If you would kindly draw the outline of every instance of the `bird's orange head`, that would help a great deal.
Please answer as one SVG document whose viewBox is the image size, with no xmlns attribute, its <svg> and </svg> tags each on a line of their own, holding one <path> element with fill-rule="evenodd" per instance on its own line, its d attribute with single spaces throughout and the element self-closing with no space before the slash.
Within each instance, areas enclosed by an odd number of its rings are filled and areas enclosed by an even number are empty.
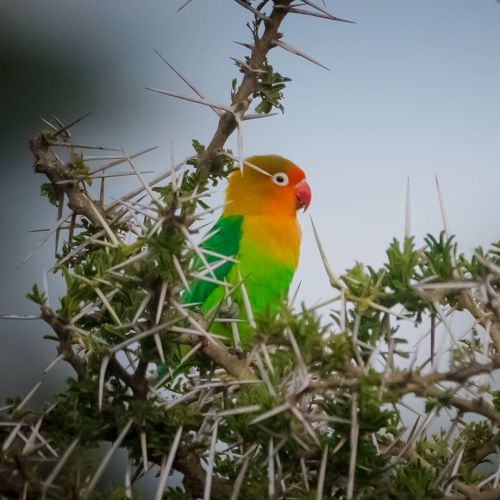
<svg viewBox="0 0 500 500">
<path fill-rule="evenodd" d="M 295 216 L 297 210 L 301 208 L 307 209 L 311 200 L 311 191 L 302 169 L 290 161 L 280 156 L 274 155 L 251 156 L 244 161 L 244 167 L 242 171 L 238 170 L 231 173 L 228 178 L 228 185 L 226 191 L 226 200 L 227 204 L 224 209 L 224 215 L 259 215 L 282 216 Z"/>
</svg>

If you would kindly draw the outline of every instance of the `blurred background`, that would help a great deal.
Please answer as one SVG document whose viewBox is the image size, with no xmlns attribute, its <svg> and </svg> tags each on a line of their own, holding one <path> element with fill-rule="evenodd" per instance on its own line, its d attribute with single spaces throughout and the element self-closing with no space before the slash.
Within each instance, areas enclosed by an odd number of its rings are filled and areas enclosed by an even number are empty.
<svg viewBox="0 0 500 500">
<path fill-rule="evenodd" d="M 470 255 L 474 247 L 499 240 L 500 180 L 500 5 L 494 0 L 423 0 L 415 1 L 327 0 L 328 10 L 357 24 L 336 23 L 311 17 L 290 15 L 283 24 L 284 39 L 332 68 L 328 72 L 278 48 L 271 52 L 270 61 L 276 70 L 292 79 L 285 92 L 285 115 L 244 123 L 244 154 L 278 153 L 289 158 L 305 169 L 313 192 L 312 214 L 333 269 L 338 273 L 358 260 L 376 266 L 382 263 L 389 240 L 404 236 L 406 184 L 409 177 L 411 189 L 412 232 L 420 243 L 427 232 L 436 234 L 443 229 L 435 185 L 435 174 L 441 183 L 451 233 L 456 235 L 462 250 Z M 51 239 L 23 267 L 19 266 L 44 235 L 28 231 L 55 225 L 56 210 L 38 195 L 43 178 L 32 171 L 32 159 L 27 145 L 30 135 L 46 127 L 39 118 L 56 116 L 66 123 L 89 111 L 93 114 L 74 129 L 77 142 L 123 148 L 130 154 L 154 145 L 160 147 L 137 161 L 141 169 L 159 172 L 170 166 L 171 143 L 177 160 L 192 153 L 191 138 L 207 144 L 216 127 L 216 116 L 207 108 L 145 91 L 146 86 L 190 93 L 152 50 L 156 48 L 215 102 L 229 103 L 231 79 L 240 74 L 229 57 L 243 58 L 247 51 L 232 41 L 249 41 L 250 14 L 231 0 L 193 1 L 177 14 L 183 0 L 153 0 L 133 1 L 3 0 L 0 19 L 0 164 L 1 174 L 0 189 L 0 314 L 36 314 L 35 306 L 23 297 L 54 263 L 54 245 Z M 0 321 L 0 406 L 7 395 L 26 393 L 39 379 L 43 370 L 56 356 L 54 344 L 41 338 L 48 332 L 43 322 Z M 300 216 L 304 232 L 301 262 L 295 283 L 302 282 L 298 299 L 309 305 L 331 296 L 307 216 Z M 61 363 L 50 372 L 38 396 L 39 403 L 60 389 L 70 370 Z M 49 275 L 52 304 L 63 293 L 59 281 Z M 139 184 L 131 177 L 115 186 L 122 192 Z M 237 150 L 233 137 L 227 144 Z"/>
</svg>

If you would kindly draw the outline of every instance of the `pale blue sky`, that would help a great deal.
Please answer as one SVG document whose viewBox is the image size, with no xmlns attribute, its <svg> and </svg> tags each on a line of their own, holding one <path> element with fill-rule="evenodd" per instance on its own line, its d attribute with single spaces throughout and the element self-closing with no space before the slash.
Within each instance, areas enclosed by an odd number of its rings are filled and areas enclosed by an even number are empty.
<svg viewBox="0 0 500 500">
<path fill-rule="evenodd" d="M 286 91 L 284 115 L 246 124 L 245 154 L 278 153 L 293 160 L 305 169 L 314 195 L 311 210 L 334 270 L 338 273 L 357 259 L 375 265 L 381 264 L 390 239 L 403 236 L 406 180 L 410 175 L 412 196 L 412 229 L 419 242 L 427 232 L 439 233 L 441 222 L 433 176 L 437 173 L 443 190 L 451 232 L 457 234 L 463 250 L 499 239 L 500 179 L 500 5 L 494 0 L 417 0 L 327 0 L 328 8 L 336 15 L 356 21 L 355 25 L 290 15 L 281 28 L 286 40 L 332 68 L 329 72 L 276 48 L 269 59 L 278 72 L 293 78 Z M 140 168 L 159 170 L 169 165 L 171 140 L 177 159 L 191 153 L 191 137 L 207 143 L 216 127 L 216 116 L 208 109 L 147 92 L 146 86 L 189 92 L 151 50 L 157 48 L 216 102 L 228 102 L 231 79 L 238 74 L 229 56 L 242 58 L 245 51 L 231 41 L 249 41 L 249 32 L 244 26 L 251 16 L 231 0 L 195 0 L 177 15 L 178 0 L 73 1 L 63 0 L 26 1 L 4 0 L 0 28 L 13 33 L 12 51 L 24 46 L 36 56 L 41 51 L 68 67 L 68 83 L 50 101 L 41 89 L 58 85 L 53 73 L 42 71 L 18 85 L 1 87 L 6 98 L 22 104 L 30 92 L 30 108 L 21 110 L 17 132 L 3 145 L 0 166 L 6 174 L 0 192 L 2 234 L 8 235 L 0 249 L 3 287 L 0 312 L 34 312 L 34 308 L 22 298 L 32 282 L 41 280 L 41 269 L 51 267 L 54 249 L 49 244 L 22 270 L 15 269 L 41 236 L 26 231 L 54 224 L 55 214 L 37 194 L 42 179 L 32 173 L 26 138 L 39 127 L 39 116 L 59 115 L 65 121 L 91 110 L 94 114 L 74 131 L 81 141 L 123 147 L 130 153 L 157 144 L 161 148 L 139 162 Z M 54 347 L 40 339 L 41 324 L 20 325 L 1 325 L 7 362 L 0 365 L 7 375 L 21 350 L 23 360 L 39 372 L 54 356 Z M 310 304 L 331 295 L 306 216 L 301 216 L 304 229 L 302 260 L 296 277 L 303 281 L 300 298 Z M 27 389 L 34 378 L 29 373 L 17 376 L 22 388 Z M 84 93 L 73 99 L 74 87 L 84 82 Z M 137 182 L 130 180 L 120 185 L 124 190 Z M 4 116 L 2 126 L 8 128 L 9 116 Z"/>
</svg>

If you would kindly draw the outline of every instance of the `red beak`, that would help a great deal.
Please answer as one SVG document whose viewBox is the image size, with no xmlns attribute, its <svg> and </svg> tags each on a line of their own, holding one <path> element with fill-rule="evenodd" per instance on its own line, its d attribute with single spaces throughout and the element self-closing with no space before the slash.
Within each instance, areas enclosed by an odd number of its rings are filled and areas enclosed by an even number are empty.
<svg viewBox="0 0 500 500">
<path fill-rule="evenodd" d="M 311 190 L 308 184 L 305 179 L 301 180 L 295 187 L 296 207 L 297 210 L 304 208 L 304 213 L 310 205 L 311 199 Z"/>
</svg>

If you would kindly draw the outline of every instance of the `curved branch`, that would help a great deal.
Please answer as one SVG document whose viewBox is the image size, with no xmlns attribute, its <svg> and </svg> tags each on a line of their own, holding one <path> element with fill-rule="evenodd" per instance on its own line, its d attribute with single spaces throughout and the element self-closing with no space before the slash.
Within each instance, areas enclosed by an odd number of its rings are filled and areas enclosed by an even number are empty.
<svg viewBox="0 0 500 500">
<path fill-rule="evenodd" d="M 64 164 L 56 158 L 51 156 L 50 150 L 51 142 L 45 133 L 38 133 L 30 139 L 29 145 L 34 157 L 34 167 L 36 172 L 45 174 L 52 184 L 62 189 L 68 198 L 68 205 L 71 210 L 78 214 L 87 217 L 96 228 L 101 228 L 102 224 L 92 203 L 79 186 L 78 181 L 74 180 L 74 176 L 70 164 Z M 97 201 L 93 205 L 98 206 Z M 62 184 L 61 181 L 67 181 Z"/>
<path fill-rule="evenodd" d="M 65 360 L 71 365 L 77 374 L 79 379 L 83 378 L 85 373 L 86 367 L 85 363 L 80 356 L 73 351 L 71 340 L 71 335 L 66 325 L 49 306 L 45 305 L 41 307 L 41 317 L 46 323 L 50 325 L 54 332 L 57 336 L 59 341 L 58 352 L 63 355 Z"/>
<path fill-rule="evenodd" d="M 264 32 L 260 38 L 256 36 L 248 63 L 250 70 L 246 71 L 241 83 L 233 98 L 232 105 L 233 112 L 224 112 L 220 118 L 216 131 L 209 145 L 199 156 L 199 165 L 206 176 L 212 170 L 217 156 L 228 138 L 234 131 L 238 125 L 234 114 L 243 115 L 248 109 L 253 95 L 258 89 L 258 81 L 257 77 L 258 71 L 263 69 L 267 54 L 275 45 L 275 43 L 282 35 L 277 31 L 288 11 L 281 7 L 290 5 L 291 0 L 275 0 L 275 5 L 269 17 L 264 20 L 265 28 Z"/>
<path fill-rule="evenodd" d="M 209 341 L 205 338 L 200 339 L 198 335 L 182 334 L 178 341 L 179 343 L 189 345 L 193 347 L 201 343 L 200 350 L 219 366 L 227 371 L 232 376 L 239 380 L 255 380 L 256 376 L 249 364 L 249 361 L 245 358 L 232 353 L 220 340 Z"/>
</svg>

